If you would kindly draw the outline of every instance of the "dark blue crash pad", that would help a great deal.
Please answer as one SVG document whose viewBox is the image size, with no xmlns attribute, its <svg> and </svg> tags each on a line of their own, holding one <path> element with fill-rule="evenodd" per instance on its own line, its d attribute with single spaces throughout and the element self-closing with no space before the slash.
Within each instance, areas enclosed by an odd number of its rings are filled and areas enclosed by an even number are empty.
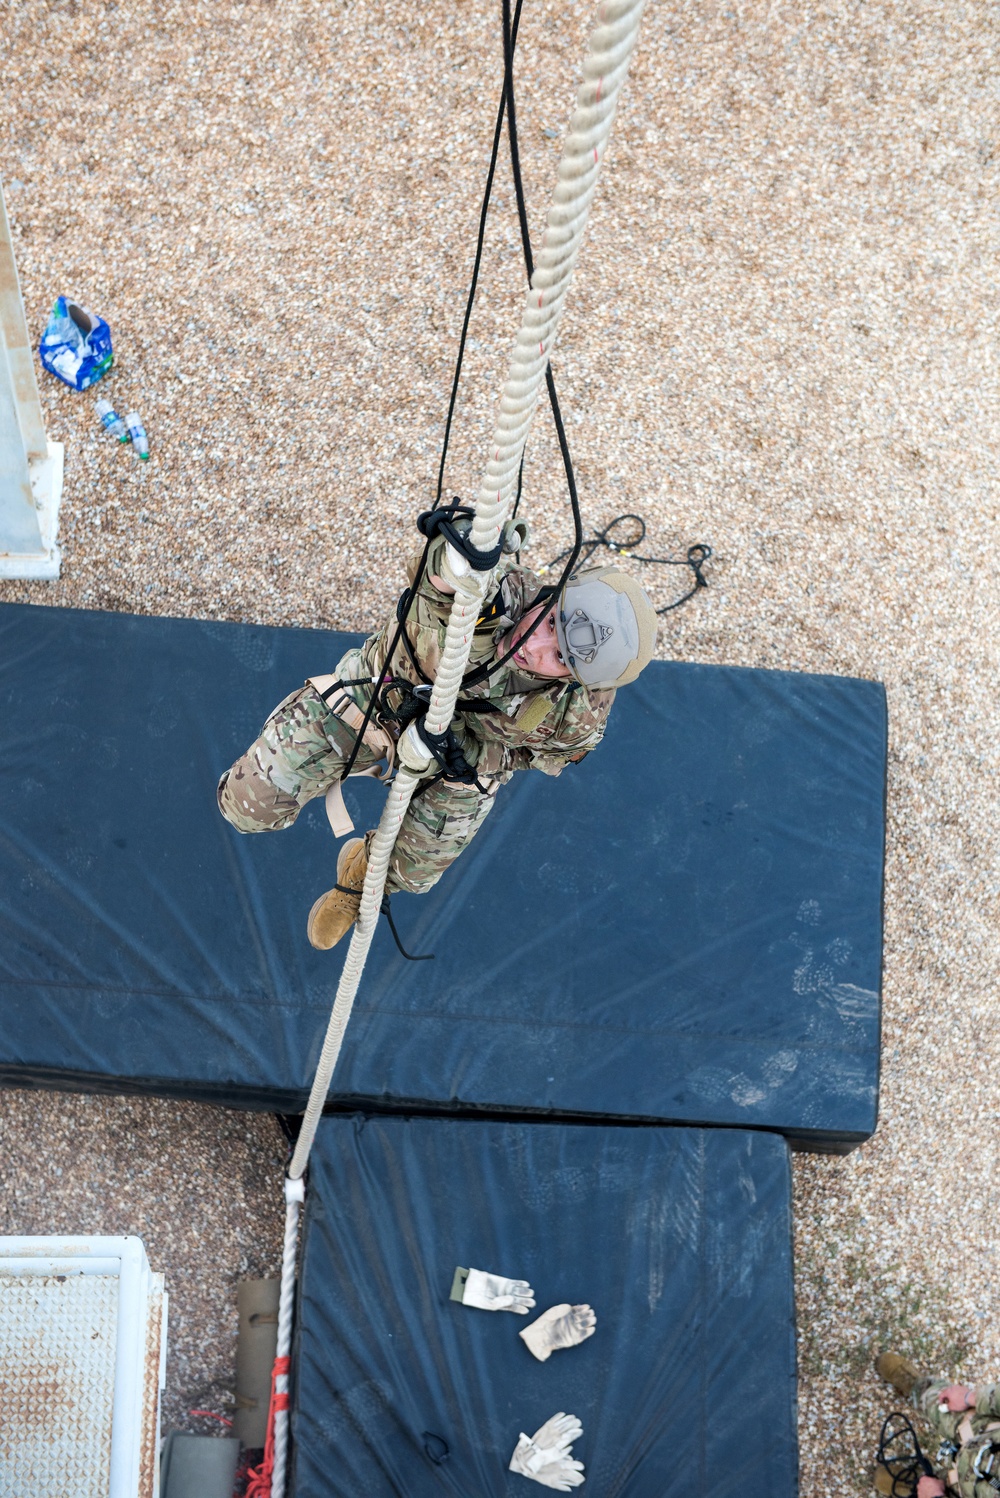
<svg viewBox="0 0 1000 1498">
<path fill-rule="evenodd" d="M 341 1117 L 322 1121 L 311 1158 L 292 1375 L 292 1498 L 501 1498 L 530 1498 L 537 1488 L 506 1469 L 520 1431 L 532 1434 L 557 1411 L 575 1414 L 584 1428 L 573 1454 L 586 1465 L 583 1492 L 607 1498 L 794 1498 L 796 1491 L 795 1363 L 788 1154 L 776 1136 L 742 1131 Z M 537 1304 L 528 1317 L 474 1310 L 448 1299 L 457 1265 L 527 1279 Z M 521 1342 L 517 1331 L 546 1308 L 564 1302 L 593 1306 L 598 1326 L 590 1339 L 539 1364 Z"/>
<path fill-rule="evenodd" d="M 427 897 L 395 896 L 393 911 L 411 951 L 437 953 L 434 962 L 404 963 L 385 929 L 378 933 L 330 1095 L 335 1103 L 611 1117 L 776 1129 L 813 1148 L 847 1149 L 874 1130 L 877 1107 L 886 716 L 882 686 L 846 678 L 656 662 L 617 700 L 603 746 L 558 778 L 517 774 L 471 849 Z M 318 801 L 285 833 L 242 837 L 220 818 L 214 800 L 216 778 L 252 740 L 268 711 L 308 675 L 333 669 L 353 637 L 320 632 L 6 605 L 0 614 L 0 1080 L 25 1085 L 138 1090 L 256 1108 L 299 1109 L 308 1090 L 345 950 L 318 955 L 304 941 L 305 913 L 332 881 L 336 849 Z M 362 828 L 376 821 L 384 795 L 373 782 L 352 781 L 346 798 Z"/>
</svg>

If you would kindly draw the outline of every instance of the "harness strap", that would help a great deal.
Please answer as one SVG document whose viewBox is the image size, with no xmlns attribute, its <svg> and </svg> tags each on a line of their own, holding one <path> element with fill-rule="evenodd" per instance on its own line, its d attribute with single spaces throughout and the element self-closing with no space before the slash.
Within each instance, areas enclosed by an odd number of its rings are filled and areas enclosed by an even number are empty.
<svg viewBox="0 0 1000 1498">
<path fill-rule="evenodd" d="M 365 716 L 342 686 L 340 679 L 335 674 L 308 678 L 309 682 L 336 715 L 356 734 L 363 728 Z M 364 744 L 380 759 L 385 758 L 388 764 L 385 768 L 377 764 L 363 770 L 352 770 L 352 777 L 369 777 L 384 780 L 393 772 L 395 754 L 395 739 L 373 721 L 369 722 L 362 736 Z M 341 838 L 354 830 L 354 824 L 343 798 L 342 780 L 338 778 L 329 788 L 325 797 L 325 809 L 334 837 Z"/>
</svg>

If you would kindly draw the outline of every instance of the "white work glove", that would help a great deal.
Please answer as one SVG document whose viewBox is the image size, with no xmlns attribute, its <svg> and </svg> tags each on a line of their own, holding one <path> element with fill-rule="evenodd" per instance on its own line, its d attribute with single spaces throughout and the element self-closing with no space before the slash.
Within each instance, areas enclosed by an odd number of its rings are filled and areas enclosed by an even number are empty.
<svg viewBox="0 0 1000 1498">
<path fill-rule="evenodd" d="M 400 736 L 396 748 L 396 760 L 416 775 L 422 777 L 437 769 L 437 764 L 418 732 L 416 723 L 411 723 Z"/>
<path fill-rule="evenodd" d="M 594 1334 L 596 1327 L 596 1317 L 592 1308 L 586 1304 L 572 1306 L 565 1302 L 549 1309 L 532 1323 L 518 1333 L 534 1356 L 541 1361 L 546 1361 L 553 1351 L 577 1345 Z"/>
<path fill-rule="evenodd" d="M 440 579 L 457 594 L 466 597 L 474 594 L 479 586 L 477 578 L 481 574 L 475 574 L 468 560 L 450 542 L 446 543 L 440 558 Z"/>
<path fill-rule="evenodd" d="M 507 1310 L 524 1316 L 535 1304 L 532 1288 L 527 1281 L 509 1279 L 472 1268 L 470 1268 L 465 1282 L 461 1299 L 463 1304 L 490 1311 Z"/>
<path fill-rule="evenodd" d="M 442 558 L 442 570 L 446 580 L 454 585 L 458 585 L 462 580 L 468 577 L 472 570 L 470 562 L 449 540 L 445 546 Z"/>
<path fill-rule="evenodd" d="M 584 1464 L 571 1458 L 572 1443 L 583 1435 L 582 1427 L 577 1417 L 560 1412 L 552 1417 L 530 1438 L 522 1432 L 509 1464 L 510 1470 L 558 1491 L 568 1491 L 584 1482 Z"/>
</svg>

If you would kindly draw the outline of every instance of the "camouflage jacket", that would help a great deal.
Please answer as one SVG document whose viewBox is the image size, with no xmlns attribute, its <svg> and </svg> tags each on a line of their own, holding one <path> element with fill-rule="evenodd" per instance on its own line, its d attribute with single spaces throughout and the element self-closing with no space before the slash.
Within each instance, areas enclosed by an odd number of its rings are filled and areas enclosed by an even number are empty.
<svg viewBox="0 0 1000 1498">
<path fill-rule="evenodd" d="M 995 1498 L 1000 1488 L 1000 1384 L 984 1384 L 977 1387 L 975 1409 L 959 1414 L 939 1414 L 934 1423 L 935 1433 L 944 1438 L 940 1451 L 928 1453 L 937 1474 L 946 1484 L 949 1493 L 957 1493 L 963 1498 Z"/>
<path fill-rule="evenodd" d="M 467 759 L 482 776 L 504 775 L 516 769 L 535 768 L 557 776 L 568 763 L 579 761 L 600 742 L 615 695 L 614 690 L 590 690 L 571 680 L 548 680 L 516 669 L 511 661 L 483 682 L 461 692 L 460 698 L 489 700 L 497 710 L 488 713 L 458 712 L 452 725 Z M 503 655 L 505 636 L 536 599 L 542 585 L 536 575 L 511 561 L 500 563 L 494 611 L 475 628 L 468 671 Z M 407 637 L 426 678 L 433 680 L 442 653 L 451 600 L 428 581 L 439 570 L 444 541 L 438 537 L 430 546 L 426 570 L 408 616 Z M 342 659 L 337 669 L 340 679 L 381 679 L 397 624 L 395 617 L 381 631 Z M 388 674 L 418 685 L 422 680 L 401 640 L 390 664 Z M 370 693 L 363 685 L 350 688 L 358 706 L 366 706 Z M 421 552 L 409 559 L 407 574 L 412 586 Z"/>
</svg>

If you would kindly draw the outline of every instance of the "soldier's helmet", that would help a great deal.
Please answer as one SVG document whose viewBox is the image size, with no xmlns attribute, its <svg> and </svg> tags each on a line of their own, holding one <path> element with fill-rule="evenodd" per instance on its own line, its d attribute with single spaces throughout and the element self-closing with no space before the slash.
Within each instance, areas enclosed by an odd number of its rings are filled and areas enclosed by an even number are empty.
<svg viewBox="0 0 1000 1498">
<path fill-rule="evenodd" d="M 583 570 L 566 584 L 558 601 L 555 623 L 560 649 L 575 679 L 590 688 L 615 688 L 634 681 L 653 655 L 657 632 L 657 615 L 643 587 L 612 564 Z"/>
</svg>

